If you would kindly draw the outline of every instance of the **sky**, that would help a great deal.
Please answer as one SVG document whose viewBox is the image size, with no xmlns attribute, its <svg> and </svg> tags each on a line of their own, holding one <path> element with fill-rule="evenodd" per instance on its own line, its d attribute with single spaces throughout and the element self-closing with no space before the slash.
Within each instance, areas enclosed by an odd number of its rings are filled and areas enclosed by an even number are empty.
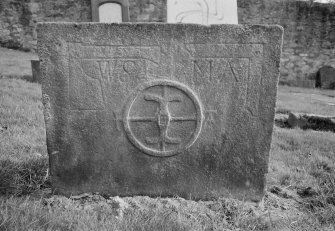
<svg viewBox="0 0 335 231">
<path fill-rule="evenodd" d="M 316 2 L 327 3 L 330 1 L 328 0 L 316 0 Z"/>
<path fill-rule="evenodd" d="M 325 3 L 334 2 L 335 4 L 335 0 L 315 0 L 315 2 Z M 308 1 L 310 0 L 306 0 L 304 1 Z"/>
</svg>

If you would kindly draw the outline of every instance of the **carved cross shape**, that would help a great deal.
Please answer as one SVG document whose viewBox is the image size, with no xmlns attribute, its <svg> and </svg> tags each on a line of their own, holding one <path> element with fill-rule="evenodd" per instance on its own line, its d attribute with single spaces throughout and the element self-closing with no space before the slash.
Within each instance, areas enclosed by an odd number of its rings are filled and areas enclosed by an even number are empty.
<svg viewBox="0 0 335 231">
<path fill-rule="evenodd" d="M 147 101 L 153 101 L 159 104 L 156 114 L 152 117 L 135 117 L 129 118 L 130 121 L 137 122 L 157 122 L 160 132 L 160 137 L 146 137 L 146 143 L 151 144 L 160 144 L 160 150 L 165 152 L 166 148 L 166 144 L 180 144 L 182 139 L 177 138 L 173 138 L 169 137 L 168 133 L 168 129 L 171 122 L 186 121 L 195 121 L 197 120 L 196 116 L 184 117 L 172 117 L 169 110 L 169 103 L 176 102 L 181 102 L 182 98 L 179 96 L 174 96 L 170 97 L 166 95 L 166 86 L 163 86 L 163 92 L 162 96 L 150 94 L 149 93 L 144 95 L 144 99 Z"/>
</svg>

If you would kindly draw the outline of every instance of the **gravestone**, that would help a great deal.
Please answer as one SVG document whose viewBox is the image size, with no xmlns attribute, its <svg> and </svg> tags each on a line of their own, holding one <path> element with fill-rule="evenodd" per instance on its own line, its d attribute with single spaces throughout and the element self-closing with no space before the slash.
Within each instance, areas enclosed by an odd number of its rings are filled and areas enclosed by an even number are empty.
<svg viewBox="0 0 335 231">
<path fill-rule="evenodd" d="M 167 19 L 168 23 L 193 23 L 206 25 L 213 24 L 238 24 L 237 4 L 237 0 L 168 0 L 167 5 Z"/>
<path fill-rule="evenodd" d="M 91 0 L 92 16 L 92 21 L 96 22 L 113 23 L 128 22 L 129 20 L 129 4 L 128 0 Z"/>
<path fill-rule="evenodd" d="M 321 68 L 320 68 L 318 72 L 317 73 L 315 85 L 317 87 L 327 89 L 335 89 L 335 68 L 334 68 L 330 66 L 325 66 Z"/>
<path fill-rule="evenodd" d="M 122 22 L 122 9 L 120 4 L 114 3 L 105 3 L 99 7 L 99 22 Z"/>
<path fill-rule="evenodd" d="M 161 196 L 178 196 L 195 199 L 210 199 L 224 196 L 248 200 L 259 201 L 264 194 L 273 126 L 283 30 L 279 26 L 233 25 L 158 24 L 152 23 L 139 24 L 43 23 L 38 25 L 38 47 L 41 63 L 43 100 L 52 187 L 57 194 L 72 195 L 87 192 L 98 192 L 109 195 L 128 196 L 138 195 Z"/>
<path fill-rule="evenodd" d="M 41 83 L 41 79 L 40 66 L 40 61 L 38 60 L 31 60 L 32 76 L 32 82 L 37 83 Z"/>
</svg>

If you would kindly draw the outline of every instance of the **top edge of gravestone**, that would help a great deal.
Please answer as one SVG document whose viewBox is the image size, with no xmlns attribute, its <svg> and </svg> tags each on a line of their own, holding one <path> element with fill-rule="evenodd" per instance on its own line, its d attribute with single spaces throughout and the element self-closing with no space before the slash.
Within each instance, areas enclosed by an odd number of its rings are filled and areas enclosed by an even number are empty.
<svg viewBox="0 0 335 231">
<path fill-rule="evenodd" d="M 52 26 L 50 27 L 59 26 L 94 26 L 92 27 L 99 26 L 124 26 L 128 27 L 145 26 L 155 26 L 162 27 L 160 26 L 169 27 L 184 27 L 207 28 L 213 28 L 217 27 L 226 28 L 251 28 L 249 29 L 255 28 L 276 29 L 282 31 L 283 33 L 284 29 L 281 25 L 273 24 L 217 24 L 205 25 L 190 23 L 175 23 L 153 22 L 142 22 L 136 23 L 132 22 L 112 23 L 90 22 L 77 23 L 75 22 L 40 22 L 36 25 L 39 27 L 47 27 Z"/>
</svg>

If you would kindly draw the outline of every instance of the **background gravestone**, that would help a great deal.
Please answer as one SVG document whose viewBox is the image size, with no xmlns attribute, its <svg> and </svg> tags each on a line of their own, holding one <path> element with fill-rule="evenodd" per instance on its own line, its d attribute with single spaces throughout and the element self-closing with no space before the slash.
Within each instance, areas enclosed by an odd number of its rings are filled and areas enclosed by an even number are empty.
<svg viewBox="0 0 335 231">
<path fill-rule="evenodd" d="M 259 201 L 264 194 L 273 126 L 283 30 L 278 26 L 230 25 L 158 24 L 150 23 L 142 24 L 43 23 L 38 25 L 38 42 L 41 64 L 44 113 L 47 131 L 47 141 L 53 190 L 58 193 L 70 195 L 86 192 L 99 192 L 104 194 L 124 196 L 137 195 L 162 196 L 178 196 L 195 199 L 210 199 L 224 196 Z"/>
<path fill-rule="evenodd" d="M 167 23 L 194 23 L 206 25 L 213 24 L 238 24 L 237 4 L 237 0 L 168 0 L 167 4 Z"/>
<path fill-rule="evenodd" d="M 320 68 L 318 72 L 317 71 L 316 82 L 316 87 L 318 87 L 326 89 L 335 89 L 335 68 L 334 68 L 330 66 L 325 66 L 321 68 Z"/>
<path fill-rule="evenodd" d="M 129 4 L 128 0 L 91 0 L 92 14 L 92 20 L 95 22 L 103 22 L 107 23 L 118 22 L 128 22 L 129 20 Z"/>
<path fill-rule="evenodd" d="M 99 22 L 122 22 L 122 8 L 120 4 L 116 3 L 106 3 L 99 6 Z"/>
<path fill-rule="evenodd" d="M 31 60 L 32 76 L 32 81 L 36 83 L 41 83 L 41 79 L 40 66 L 40 61 L 38 60 Z"/>
</svg>

